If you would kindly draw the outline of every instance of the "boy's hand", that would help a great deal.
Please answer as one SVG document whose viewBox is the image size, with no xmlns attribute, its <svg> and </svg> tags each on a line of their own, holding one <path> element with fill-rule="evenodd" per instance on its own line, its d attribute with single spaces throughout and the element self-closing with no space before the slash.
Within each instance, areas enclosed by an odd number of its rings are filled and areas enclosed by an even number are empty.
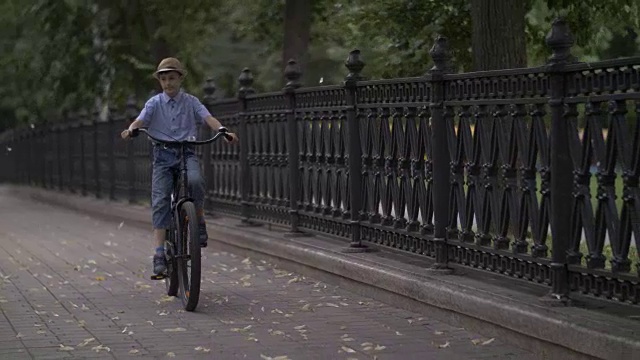
<svg viewBox="0 0 640 360">
<path fill-rule="evenodd" d="M 121 135 L 122 139 L 129 139 L 131 138 L 130 134 L 131 136 L 131 131 L 128 129 L 124 129 L 126 130 L 122 131 Z"/>
<path fill-rule="evenodd" d="M 239 140 L 236 134 L 234 133 L 227 133 L 227 136 L 225 136 L 225 140 L 229 143 L 237 143 Z M 228 137 L 231 137 L 231 139 L 228 139 Z"/>
</svg>

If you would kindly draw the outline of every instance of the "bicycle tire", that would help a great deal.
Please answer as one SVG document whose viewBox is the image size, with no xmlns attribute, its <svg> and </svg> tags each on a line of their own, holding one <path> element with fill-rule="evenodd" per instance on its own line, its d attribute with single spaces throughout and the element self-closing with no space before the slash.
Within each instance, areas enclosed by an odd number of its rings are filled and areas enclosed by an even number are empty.
<svg viewBox="0 0 640 360">
<path fill-rule="evenodd" d="M 165 278 L 166 291 L 168 296 L 177 296 L 179 287 L 177 266 L 176 262 L 175 251 L 175 232 L 173 229 L 166 232 L 165 249 L 166 256 L 167 262 L 167 278 Z"/>
<path fill-rule="evenodd" d="M 198 303 L 201 283 L 201 252 L 199 240 L 197 213 L 193 202 L 188 201 L 182 204 L 179 213 L 179 220 L 181 235 L 179 243 L 182 248 L 181 256 L 177 259 L 180 288 L 180 296 L 186 311 L 194 311 Z"/>
</svg>

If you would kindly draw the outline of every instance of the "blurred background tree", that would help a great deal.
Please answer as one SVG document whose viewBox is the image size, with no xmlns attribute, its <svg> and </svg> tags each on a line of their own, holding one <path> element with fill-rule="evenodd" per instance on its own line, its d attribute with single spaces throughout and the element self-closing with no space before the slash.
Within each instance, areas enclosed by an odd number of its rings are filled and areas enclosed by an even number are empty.
<svg viewBox="0 0 640 360">
<path fill-rule="evenodd" d="M 81 108 L 105 110 L 109 104 L 123 105 L 128 94 L 136 94 L 141 103 L 158 87 L 151 75 L 160 58 L 176 55 L 191 71 L 185 83 L 186 90 L 200 96 L 203 82 L 210 77 L 216 82 L 218 97 L 233 96 L 242 67 L 253 69 L 257 91 L 281 90 L 284 61 L 293 56 L 302 64 L 304 85 L 335 84 L 342 80 L 346 72 L 342 63 L 351 49 L 360 48 L 367 64 L 365 74 L 369 79 L 420 76 L 432 65 L 428 52 L 436 35 L 441 34 L 449 38 L 457 71 L 542 65 L 549 54 L 544 41 L 555 15 L 565 15 L 576 37 L 574 52 L 582 61 L 592 61 L 639 54 L 638 37 L 638 0 L 613 0 L 605 2 L 593 0 L 531 0 L 506 2 L 499 0 L 271 0 L 170 0 L 161 2 L 150 0 L 5 0 L 0 3 L 0 75 L 0 131 L 17 125 L 61 121 L 66 113 Z"/>
</svg>

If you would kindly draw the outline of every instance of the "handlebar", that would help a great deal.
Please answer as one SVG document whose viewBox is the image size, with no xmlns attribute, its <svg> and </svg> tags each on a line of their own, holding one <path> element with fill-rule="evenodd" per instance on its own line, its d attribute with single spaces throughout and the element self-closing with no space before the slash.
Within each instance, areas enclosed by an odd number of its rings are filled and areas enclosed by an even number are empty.
<svg viewBox="0 0 640 360">
<path fill-rule="evenodd" d="M 228 141 L 232 141 L 233 137 L 228 134 L 228 129 L 224 127 L 220 127 L 218 130 L 218 133 L 209 139 L 200 141 L 201 140 L 188 141 L 190 140 L 178 141 L 170 141 L 164 140 L 157 138 L 149 133 L 148 128 L 144 127 L 142 127 L 131 130 L 130 136 L 133 138 L 138 136 L 140 131 L 141 132 L 145 133 L 148 137 L 157 142 L 168 145 L 203 145 L 211 143 L 217 140 L 220 136 L 224 136 Z"/>
</svg>

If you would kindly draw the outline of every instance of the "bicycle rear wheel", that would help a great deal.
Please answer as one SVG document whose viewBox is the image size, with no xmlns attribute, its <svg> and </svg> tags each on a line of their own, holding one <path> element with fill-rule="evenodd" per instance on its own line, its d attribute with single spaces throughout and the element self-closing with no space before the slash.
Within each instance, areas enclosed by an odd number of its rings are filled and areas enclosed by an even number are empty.
<svg viewBox="0 0 640 360">
<path fill-rule="evenodd" d="M 178 274 L 180 285 L 180 294 L 185 310 L 192 311 L 196 308 L 199 298 L 201 279 L 201 252 L 199 240 L 198 225 L 198 220 L 194 203 L 189 201 L 183 203 L 180 209 L 179 216 L 180 234 L 179 245 L 182 249 L 181 253 L 177 260 L 178 270 Z"/>
</svg>

